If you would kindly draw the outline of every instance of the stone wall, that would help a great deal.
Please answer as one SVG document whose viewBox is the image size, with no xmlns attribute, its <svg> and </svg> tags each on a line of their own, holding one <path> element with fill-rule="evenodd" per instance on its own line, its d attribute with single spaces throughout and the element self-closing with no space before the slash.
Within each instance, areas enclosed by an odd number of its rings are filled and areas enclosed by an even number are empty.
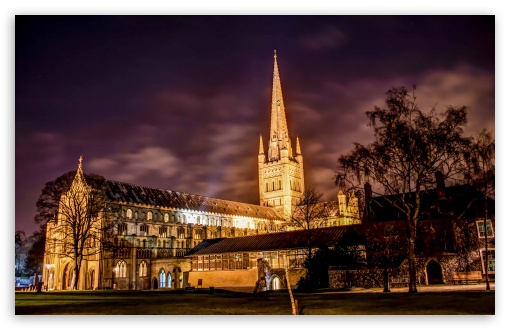
<svg viewBox="0 0 510 330">
<path fill-rule="evenodd" d="M 191 286 L 198 287 L 198 279 L 202 279 L 202 287 L 212 287 L 210 286 L 219 287 L 250 287 L 255 288 L 257 281 L 257 269 L 253 268 L 254 269 L 226 270 L 200 271 L 189 271 L 188 282 Z"/>
<path fill-rule="evenodd" d="M 349 284 L 353 287 L 363 287 L 367 288 L 374 287 L 383 287 L 383 268 L 371 268 L 351 270 L 342 269 L 338 269 L 331 267 L 329 271 L 330 288 L 343 288 L 348 286 Z M 461 271 L 465 271 L 465 264 L 459 255 L 453 254 L 444 254 L 440 256 L 424 258 L 416 258 L 417 268 L 417 285 L 429 285 L 427 277 L 427 265 L 432 261 L 438 262 L 441 267 L 441 272 L 443 283 L 452 283 L 452 272 Z M 390 287 L 404 287 L 408 286 L 409 275 L 408 268 L 408 262 L 406 258 L 398 267 L 389 269 Z M 481 265 L 480 258 L 475 253 L 469 256 L 469 261 L 474 270 L 481 270 Z"/>
</svg>

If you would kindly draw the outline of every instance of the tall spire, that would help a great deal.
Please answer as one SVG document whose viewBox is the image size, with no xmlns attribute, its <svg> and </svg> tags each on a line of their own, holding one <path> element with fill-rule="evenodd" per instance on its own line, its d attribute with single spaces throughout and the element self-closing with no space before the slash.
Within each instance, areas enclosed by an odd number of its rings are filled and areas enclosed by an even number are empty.
<svg viewBox="0 0 510 330">
<path fill-rule="evenodd" d="M 274 52 L 274 67 L 272 89 L 271 114 L 270 139 L 268 154 L 268 160 L 280 159 L 280 149 L 286 148 L 289 152 L 289 157 L 293 158 L 287 125 L 280 77 L 278 68 L 276 50 Z"/>
<path fill-rule="evenodd" d="M 259 154 L 264 154 L 263 146 L 263 142 L 262 135 L 260 135 L 259 150 Z"/>
</svg>

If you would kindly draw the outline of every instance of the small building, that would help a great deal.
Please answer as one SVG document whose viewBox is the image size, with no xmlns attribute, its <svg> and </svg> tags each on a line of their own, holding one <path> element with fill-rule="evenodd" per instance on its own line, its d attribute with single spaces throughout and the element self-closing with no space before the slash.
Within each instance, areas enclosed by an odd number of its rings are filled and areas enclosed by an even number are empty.
<svg viewBox="0 0 510 330">
<path fill-rule="evenodd" d="M 195 287 L 216 287 L 239 291 L 254 292 L 287 288 L 287 276 L 291 287 L 295 287 L 300 278 L 306 273 L 303 264 L 310 250 L 314 251 L 321 247 L 332 247 L 340 242 L 364 250 L 362 234 L 362 226 L 356 225 L 321 228 L 308 230 L 300 230 L 251 236 L 205 240 L 190 251 L 186 256 L 191 262 L 191 267 L 188 278 L 188 285 Z"/>
</svg>

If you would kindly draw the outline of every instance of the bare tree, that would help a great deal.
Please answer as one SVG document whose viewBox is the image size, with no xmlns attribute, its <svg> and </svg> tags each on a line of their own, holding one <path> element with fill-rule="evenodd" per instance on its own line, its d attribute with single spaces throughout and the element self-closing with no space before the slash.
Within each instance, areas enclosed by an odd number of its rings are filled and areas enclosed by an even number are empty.
<svg viewBox="0 0 510 330">
<path fill-rule="evenodd" d="M 405 216 L 407 234 L 409 270 L 409 292 L 417 292 L 416 281 L 416 271 L 415 248 L 417 224 L 423 211 L 421 207 L 421 199 L 428 189 L 435 185 L 435 175 L 438 171 L 444 174 L 444 178 L 454 178 L 465 172 L 463 153 L 469 143 L 468 139 L 462 137 L 462 128 L 467 122 L 466 107 L 450 107 L 438 117 L 433 109 L 426 114 L 418 108 L 414 91 L 411 95 L 405 87 L 391 89 L 387 92 L 386 107 L 382 108 L 376 106 L 374 110 L 366 112 L 369 122 L 369 126 L 373 128 L 375 141 L 366 146 L 356 143 L 354 148 L 349 154 L 340 156 L 336 181 L 342 187 L 359 186 L 367 182 L 374 183 L 374 194 L 380 195 L 390 207 L 394 208 Z"/>
<path fill-rule="evenodd" d="M 291 216 L 289 223 L 289 226 L 294 227 L 307 232 L 307 257 L 312 258 L 312 251 L 311 230 L 322 227 L 327 220 L 329 213 L 329 208 L 327 203 L 320 201 L 322 194 L 317 192 L 315 188 L 308 188 L 303 193 Z"/>
<path fill-rule="evenodd" d="M 106 240 L 111 240 L 114 226 L 111 217 L 116 207 L 110 204 L 105 195 L 106 180 L 102 177 L 95 175 L 84 175 L 80 169 L 76 172 L 69 172 L 51 182 L 47 183 L 37 203 L 38 213 L 35 218 L 36 222 L 47 222 L 48 237 L 52 239 L 52 250 L 47 249 L 47 253 L 57 254 L 61 258 L 65 257 L 71 259 L 74 265 L 72 289 L 78 289 L 80 271 L 83 260 L 89 258 L 100 258 L 105 246 L 113 246 Z M 74 173 L 74 179 L 70 179 Z"/>
</svg>

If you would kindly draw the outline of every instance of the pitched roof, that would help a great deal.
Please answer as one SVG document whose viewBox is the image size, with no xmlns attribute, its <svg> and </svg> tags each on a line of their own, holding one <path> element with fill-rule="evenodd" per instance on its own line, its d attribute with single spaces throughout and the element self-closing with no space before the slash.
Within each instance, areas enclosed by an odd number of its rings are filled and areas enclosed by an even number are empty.
<svg viewBox="0 0 510 330">
<path fill-rule="evenodd" d="M 201 255 L 243 252 L 268 251 L 304 248 L 308 248 L 308 232 L 304 230 L 291 231 L 249 236 L 204 240 L 186 254 L 187 257 Z M 350 225 L 348 226 L 341 226 L 313 229 L 309 231 L 312 247 L 329 246 L 333 246 L 341 241 L 347 244 L 360 244 L 364 241 L 360 225 Z"/>
<path fill-rule="evenodd" d="M 224 200 L 220 199 L 174 191 L 142 186 L 128 183 L 106 180 L 106 198 L 112 201 L 148 205 L 156 207 L 164 207 L 208 212 L 222 214 L 251 217 L 256 218 L 274 220 L 283 220 L 279 213 L 273 208 L 251 204 Z"/>
<path fill-rule="evenodd" d="M 445 198 L 438 201 L 438 189 L 430 189 L 422 192 L 420 207 L 421 212 L 424 212 L 428 219 L 440 218 L 444 215 L 453 214 L 457 215 L 464 214 L 465 217 L 475 218 L 484 216 L 483 204 L 485 199 L 483 194 L 472 186 L 467 184 L 451 186 L 444 188 Z M 395 208 L 391 206 L 387 199 L 394 200 L 400 199 L 403 195 L 388 195 L 373 197 L 370 205 L 375 221 L 383 221 L 404 220 L 406 217 Z M 488 200 L 488 214 L 493 216 L 495 207 L 495 200 L 489 197 Z M 406 199 L 412 203 L 414 196 L 413 194 L 407 194 Z M 436 210 L 439 207 L 441 214 Z"/>
</svg>

